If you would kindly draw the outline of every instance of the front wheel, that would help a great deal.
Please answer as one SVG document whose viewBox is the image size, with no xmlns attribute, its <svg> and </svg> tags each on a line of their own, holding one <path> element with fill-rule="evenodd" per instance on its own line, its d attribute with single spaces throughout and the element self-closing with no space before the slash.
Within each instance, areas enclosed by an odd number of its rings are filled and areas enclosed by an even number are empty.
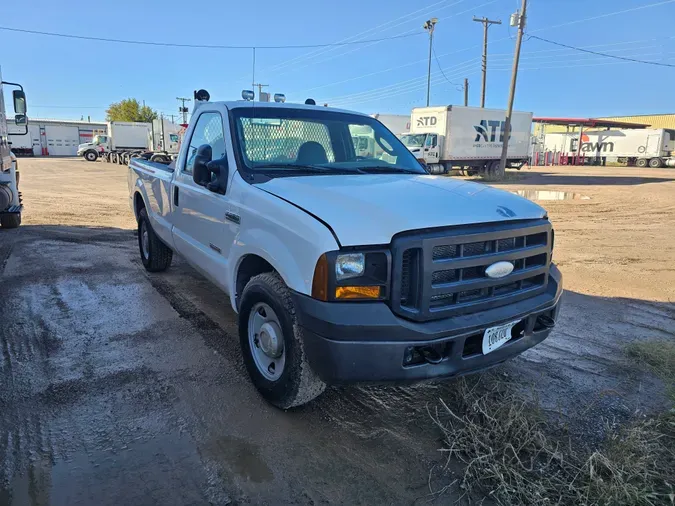
<svg viewBox="0 0 675 506">
<path fill-rule="evenodd" d="M 0 215 L 0 225 L 4 228 L 11 229 L 20 227 L 21 221 L 21 213 L 10 213 L 6 214 Z"/>
<path fill-rule="evenodd" d="M 277 273 L 264 273 L 251 278 L 244 289 L 239 315 L 239 329 L 241 346 L 244 362 L 253 384 L 267 401 L 283 410 L 307 403 L 322 393 L 326 386 L 311 368 L 304 353 L 303 332 L 297 321 L 295 310 L 288 288 Z"/>
<path fill-rule="evenodd" d="M 140 254 L 142 262 L 146 270 L 150 272 L 160 272 L 166 270 L 171 265 L 173 252 L 157 236 L 152 229 L 145 207 L 139 212 L 138 225 L 138 237 Z"/>
<path fill-rule="evenodd" d="M 84 155 L 84 157 L 87 161 L 92 162 L 93 162 L 97 161 L 98 157 L 98 154 L 94 151 L 87 151 Z"/>
</svg>

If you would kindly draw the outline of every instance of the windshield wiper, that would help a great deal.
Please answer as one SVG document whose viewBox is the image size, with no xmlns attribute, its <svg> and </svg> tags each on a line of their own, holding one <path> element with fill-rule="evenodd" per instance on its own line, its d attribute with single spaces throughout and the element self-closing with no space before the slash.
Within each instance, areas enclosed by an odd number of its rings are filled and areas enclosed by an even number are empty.
<svg viewBox="0 0 675 506">
<path fill-rule="evenodd" d="M 332 171 L 332 169 L 320 166 L 314 165 L 293 164 L 277 163 L 269 163 L 271 164 L 256 165 L 252 168 L 257 169 L 276 169 L 285 170 L 289 169 L 296 170 L 316 172 L 328 172 Z"/>
<path fill-rule="evenodd" d="M 366 167 L 359 167 L 359 171 L 365 172 L 382 173 L 396 173 L 415 174 L 420 175 L 424 173 L 410 169 L 393 167 L 385 166 L 368 166 Z"/>
<path fill-rule="evenodd" d="M 355 174 L 359 171 L 342 168 L 332 167 L 325 167 L 316 165 L 290 164 L 278 163 L 276 164 L 271 164 L 257 165 L 253 167 L 254 170 L 263 169 L 276 169 L 280 172 L 284 172 L 288 171 L 305 173 L 328 174 L 338 174 L 342 175 L 347 174 Z"/>
</svg>

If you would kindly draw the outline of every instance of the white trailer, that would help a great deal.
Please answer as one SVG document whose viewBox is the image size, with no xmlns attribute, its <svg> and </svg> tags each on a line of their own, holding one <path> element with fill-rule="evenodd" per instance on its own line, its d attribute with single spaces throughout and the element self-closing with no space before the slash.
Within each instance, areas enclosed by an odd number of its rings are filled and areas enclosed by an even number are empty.
<svg viewBox="0 0 675 506">
<path fill-rule="evenodd" d="M 8 122 L 10 148 L 17 157 L 32 156 L 38 156 L 41 154 L 40 133 L 40 126 L 32 123 L 28 125 L 28 134 L 23 134 L 21 129 L 12 123 Z"/>
<path fill-rule="evenodd" d="M 544 151 L 562 153 L 563 155 L 574 156 L 579 152 L 589 160 L 615 159 L 619 161 L 625 161 L 628 165 L 642 167 L 649 166 L 655 168 L 666 166 L 675 167 L 675 130 L 669 129 L 616 129 L 618 130 L 582 131 L 581 146 L 579 146 L 579 133 L 547 133 L 544 138 Z"/>
<path fill-rule="evenodd" d="M 425 162 L 431 173 L 440 173 L 447 172 L 453 167 L 462 167 L 477 172 L 496 170 L 500 160 L 504 137 L 506 110 L 451 106 L 416 108 L 412 110 L 410 132 L 400 138 L 417 158 Z M 508 142 L 507 167 L 520 168 L 528 159 L 531 133 L 532 113 L 514 111 L 512 116 L 510 141 Z"/>
<path fill-rule="evenodd" d="M 178 134 L 180 127 L 165 120 L 155 120 L 151 122 L 128 122 L 112 121 L 107 123 L 107 132 L 96 133 L 90 143 L 80 144 L 78 148 L 78 155 L 89 161 L 95 161 L 99 158 L 106 162 L 128 164 L 130 159 L 134 157 L 141 157 L 161 163 L 169 163 L 177 152 L 180 143 Z"/>
<path fill-rule="evenodd" d="M 400 137 L 401 135 L 410 131 L 410 115 L 381 114 L 378 113 L 370 115 L 379 121 L 393 133 Z"/>
</svg>

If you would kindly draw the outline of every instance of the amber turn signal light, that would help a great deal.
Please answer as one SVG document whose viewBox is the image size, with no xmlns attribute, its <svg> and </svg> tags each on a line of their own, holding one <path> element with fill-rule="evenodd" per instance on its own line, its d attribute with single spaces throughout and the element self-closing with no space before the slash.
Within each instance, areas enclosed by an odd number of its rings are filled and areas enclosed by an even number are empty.
<svg viewBox="0 0 675 506">
<path fill-rule="evenodd" d="M 327 301 L 328 299 L 328 259 L 324 253 L 318 260 L 315 268 L 312 285 L 312 297 L 318 300 Z"/>
<path fill-rule="evenodd" d="M 335 291 L 335 298 L 343 300 L 348 299 L 380 299 L 381 289 L 379 286 L 338 286 Z"/>
</svg>

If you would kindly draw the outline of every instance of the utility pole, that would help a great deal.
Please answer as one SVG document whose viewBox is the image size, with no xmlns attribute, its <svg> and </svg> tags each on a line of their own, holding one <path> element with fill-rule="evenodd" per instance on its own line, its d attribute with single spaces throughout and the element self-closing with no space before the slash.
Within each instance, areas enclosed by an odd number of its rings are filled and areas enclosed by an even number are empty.
<svg viewBox="0 0 675 506">
<path fill-rule="evenodd" d="M 465 78 L 464 81 L 464 106 L 468 106 L 468 97 L 469 83 L 468 78 Z"/>
<path fill-rule="evenodd" d="M 187 117 L 188 109 L 185 105 L 186 102 L 190 102 L 192 100 L 189 98 L 178 97 L 175 99 L 183 103 L 182 104 L 179 108 L 179 113 L 182 113 L 183 120 L 183 124 L 187 124 Z"/>
<path fill-rule="evenodd" d="M 483 18 L 472 17 L 474 22 L 479 22 L 483 24 L 483 42 L 482 65 L 482 75 L 481 108 L 485 108 L 486 86 L 487 64 L 488 29 L 491 24 L 501 24 L 501 20 L 491 20 L 485 17 Z"/>
<path fill-rule="evenodd" d="M 521 46 L 526 20 L 526 16 L 527 0 L 522 0 L 522 5 L 520 11 L 511 16 L 511 26 L 518 26 L 518 31 L 516 41 L 508 103 L 507 111 L 505 120 L 504 131 L 504 136 L 500 163 L 497 176 L 500 178 L 504 176 L 506 165 L 508 145 L 510 139 L 511 119 L 515 94 L 517 76 Z M 529 131 L 526 133 L 529 135 Z"/>
<path fill-rule="evenodd" d="M 427 90 L 426 99 L 426 106 L 428 107 L 430 104 L 430 83 L 431 67 L 433 43 L 433 34 L 438 18 L 434 17 L 426 21 L 422 28 L 429 32 L 429 45 L 428 68 Z"/>
<path fill-rule="evenodd" d="M 262 89 L 264 87 L 269 87 L 269 85 L 268 84 L 252 83 L 252 86 L 255 87 L 257 86 L 258 88 L 258 101 L 262 100 L 261 99 Z"/>
</svg>

